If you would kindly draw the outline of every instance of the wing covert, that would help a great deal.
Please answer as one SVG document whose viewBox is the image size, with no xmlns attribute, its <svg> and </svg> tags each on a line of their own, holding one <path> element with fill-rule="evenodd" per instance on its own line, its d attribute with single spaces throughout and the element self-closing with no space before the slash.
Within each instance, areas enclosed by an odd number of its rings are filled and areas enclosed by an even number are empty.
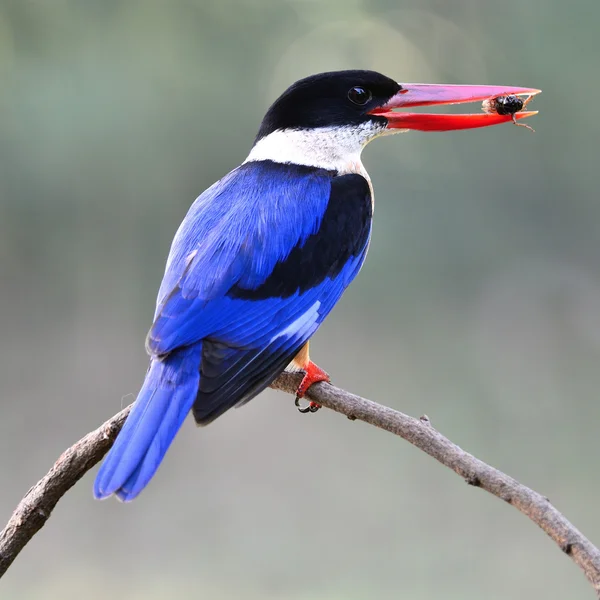
<svg viewBox="0 0 600 600">
<path fill-rule="evenodd" d="M 285 259 L 294 247 L 318 229 L 329 199 L 332 173 L 317 168 L 285 165 L 264 161 L 258 163 L 247 163 L 233 171 L 201 195 L 193 204 L 177 232 L 172 245 L 158 297 L 154 323 L 146 341 L 149 353 L 166 354 L 179 345 L 185 345 L 209 335 L 214 324 L 215 308 L 211 303 L 223 298 L 231 287 L 237 284 L 250 288 L 260 285 L 269 276 L 277 262 Z M 182 331 L 181 341 L 166 341 L 176 328 Z"/>
</svg>

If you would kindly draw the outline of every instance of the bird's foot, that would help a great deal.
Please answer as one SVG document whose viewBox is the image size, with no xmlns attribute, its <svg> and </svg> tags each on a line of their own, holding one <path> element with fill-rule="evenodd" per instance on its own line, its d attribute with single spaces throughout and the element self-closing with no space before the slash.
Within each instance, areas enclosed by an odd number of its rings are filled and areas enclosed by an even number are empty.
<svg viewBox="0 0 600 600">
<path fill-rule="evenodd" d="M 316 412 L 322 407 L 318 403 L 311 401 L 305 406 L 301 406 L 300 401 L 304 396 L 308 390 L 313 384 L 321 381 L 330 382 L 330 378 L 327 372 L 323 370 L 310 360 L 304 368 L 305 374 L 298 387 L 296 393 L 295 405 L 301 413 Z"/>
<path fill-rule="evenodd" d="M 318 411 L 322 407 L 318 403 L 311 401 L 304 406 L 300 404 L 301 398 L 297 396 L 295 400 L 295 405 L 300 413 L 313 413 Z"/>
</svg>

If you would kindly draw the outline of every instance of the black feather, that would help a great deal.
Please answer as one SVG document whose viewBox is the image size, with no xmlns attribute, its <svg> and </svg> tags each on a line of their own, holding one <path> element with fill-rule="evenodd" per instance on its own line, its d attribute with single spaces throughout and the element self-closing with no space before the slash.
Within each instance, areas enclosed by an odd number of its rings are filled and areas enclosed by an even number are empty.
<svg viewBox="0 0 600 600">
<path fill-rule="evenodd" d="M 369 185 L 365 178 L 358 174 L 349 174 L 333 178 L 329 201 L 318 231 L 299 244 L 295 246 L 285 260 L 278 262 L 270 276 L 261 285 L 254 289 L 243 288 L 236 284 L 228 292 L 229 297 L 252 300 L 257 300 L 273 297 L 287 298 L 298 291 L 305 292 L 322 282 L 326 277 L 335 278 L 350 258 L 359 255 L 364 248 L 369 238 L 372 215 L 372 201 Z"/>
<path fill-rule="evenodd" d="M 207 425 L 233 407 L 248 402 L 270 385 L 285 368 L 299 351 L 302 346 L 290 348 L 269 347 L 265 349 L 242 350 L 229 347 L 217 341 L 205 340 L 202 347 L 202 359 L 200 373 L 200 384 L 197 396 L 192 408 L 194 419 L 200 425 Z"/>
</svg>

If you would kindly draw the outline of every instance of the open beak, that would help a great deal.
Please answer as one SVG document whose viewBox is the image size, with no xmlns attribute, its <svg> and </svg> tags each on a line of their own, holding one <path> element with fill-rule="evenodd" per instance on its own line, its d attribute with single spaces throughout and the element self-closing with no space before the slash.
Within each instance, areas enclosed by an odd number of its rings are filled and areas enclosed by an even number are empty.
<svg viewBox="0 0 600 600">
<path fill-rule="evenodd" d="M 389 100 L 386 104 L 371 111 L 370 114 L 386 117 L 389 129 L 410 129 L 424 131 L 443 131 L 469 129 L 490 126 L 522 119 L 537 114 L 537 111 L 522 110 L 509 114 L 498 114 L 495 109 L 495 98 L 511 95 L 519 96 L 523 101 L 523 109 L 533 96 L 539 94 L 541 90 L 530 88 L 484 85 L 401 84 L 403 88 Z M 426 106 L 471 103 L 469 102 L 483 102 L 483 112 L 472 114 L 445 114 L 394 112 L 395 109 Z"/>
</svg>

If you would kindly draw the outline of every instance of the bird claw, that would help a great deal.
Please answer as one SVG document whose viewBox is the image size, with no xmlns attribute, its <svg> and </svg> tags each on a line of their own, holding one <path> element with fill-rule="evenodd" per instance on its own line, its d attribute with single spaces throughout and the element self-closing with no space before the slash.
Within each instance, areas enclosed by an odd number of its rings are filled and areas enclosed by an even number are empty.
<svg viewBox="0 0 600 600">
<path fill-rule="evenodd" d="M 298 409 L 298 411 L 304 414 L 317 412 L 321 407 L 321 405 L 315 402 L 311 401 L 305 406 L 301 406 L 300 401 L 305 395 L 310 387 L 315 383 L 323 381 L 328 382 L 330 381 L 329 375 L 323 370 L 311 361 L 309 361 L 303 369 L 304 375 L 297 389 L 296 394 L 295 404 Z"/>
<path fill-rule="evenodd" d="M 301 404 L 301 397 L 296 395 L 295 401 L 295 405 L 300 413 L 306 414 L 307 413 L 313 413 L 318 411 L 322 406 L 317 403 L 310 401 L 307 405 L 303 406 Z"/>
</svg>

